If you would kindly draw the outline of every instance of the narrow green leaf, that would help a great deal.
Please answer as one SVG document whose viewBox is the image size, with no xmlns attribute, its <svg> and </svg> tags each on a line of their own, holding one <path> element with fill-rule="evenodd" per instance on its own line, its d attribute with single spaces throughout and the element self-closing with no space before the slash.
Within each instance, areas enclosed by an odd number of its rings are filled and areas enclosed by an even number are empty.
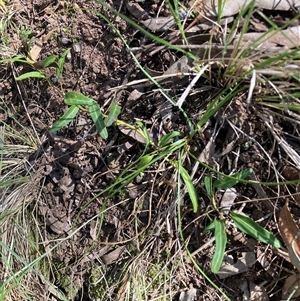
<svg viewBox="0 0 300 301">
<path fill-rule="evenodd" d="M 89 98 L 82 94 L 78 92 L 71 91 L 66 93 L 64 101 L 66 105 L 79 105 L 83 106 L 84 105 L 91 106 L 95 103 L 98 104 L 93 99 Z"/>
<path fill-rule="evenodd" d="M 20 56 L 16 56 L 11 58 L 2 59 L 0 60 L 0 64 L 5 63 L 15 63 L 13 62 L 24 63 L 30 65 L 32 64 L 28 62 L 24 56 L 18 55 Z"/>
<path fill-rule="evenodd" d="M 57 70 L 56 68 L 56 73 L 57 77 L 61 78 L 62 76 L 64 65 L 66 57 L 69 52 L 71 48 L 68 48 L 68 49 L 64 51 L 64 52 L 58 60 L 57 64 L 58 66 Z"/>
<path fill-rule="evenodd" d="M 212 199 L 214 198 L 212 186 L 212 178 L 209 174 L 209 176 L 205 176 L 204 181 L 205 188 L 209 197 Z"/>
<path fill-rule="evenodd" d="M 12 187 L 13 185 L 23 183 L 28 182 L 30 181 L 30 177 L 18 177 L 20 178 L 12 179 L 5 181 L 2 180 L 0 183 L 0 189 L 4 189 L 6 187 Z"/>
<path fill-rule="evenodd" d="M 92 119 L 96 127 L 97 131 L 103 139 L 107 139 L 108 137 L 108 133 L 103 120 L 101 110 L 99 105 L 97 104 L 99 103 L 94 102 L 93 104 L 89 106 L 89 112 Z"/>
<path fill-rule="evenodd" d="M 211 264 L 211 271 L 216 274 L 219 270 L 223 261 L 226 246 L 227 242 L 227 237 L 225 227 L 225 222 L 222 220 L 215 220 L 214 223 L 214 234 L 216 243 L 216 247 Z"/>
<path fill-rule="evenodd" d="M 196 213 L 198 209 L 198 197 L 194 186 L 192 180 L 190 176 L 184 167 L 177 161 L 176 160 L 175 165 L 179 172 L 181 177 L 183 180 L 185 184 L 191 200 L 193 208 L 193 211 Z"/>
<path fill-rule="evenodd" d="M 119 115 L 121 111 L 121 107 L 119 106 L 113 101 L 110 106 L 110 109 L 109 114 L 106 120 L 106 126 L 108 127 L 112 125 L 115 121 Z"/>
<path fill-rule="evenodd" d="M 17 77 L 16 78 L 17 81 L 26 80 L 24 79 L 33 78 L 43 78 L 43 79 L 47 77 L 42 73 L 37 71 L 30 71 L 32 72 L 28 72 L 21 75 Z"/>
<path fill-rule="evenodd" d="M 151 155 L 147 154 L 149 155 L 145 155 L 142 157 L 141 158 L 137 165 L 137 170 L 142 169 L 144 169 L 148 167 L 154 156 L 155 155 Z"/>
<path fill-rule="evenodd" d="M 220 0 L 218 0 L 217 14 L 218 20 L 218 24 L 221 24 L 221 20 L 223 15 L 223 12 L 225 4 L 226 1 Z"/>
<path fill-rule="evenodd" d="M 281 244 L 279 240 L 272 234 L 269 231 L 262 227 L 250 218 L 240 214 L 231 211 L 231 215 L 234 222 L 237 228 L 241 231 L 267 244 L 269 244 L 277 248 L 281 248 Z"/>
<path fill-rule="evenodd" d="M 56 121 L 52 127 L 49 132 L 51 133 L 55 133 L 56 132 L 67 125 L 69 123 L 72 121 L 78 112 L 79 108 L 76 106 L 71 106 L 61 118 L 57 121 Z"/>
<path fill-rule="evenodd" d="M 176 131 L 174 131 L 172 132 L 167 134 L 162 137 L 159 142 L 158 141 L 159 146 L 163 147 L 167 145 L 171 140 L 172 139 L 176 137 L 180 136 L 180 132 Z"/>
<path fill-rule="evenodd" d="M 150 143 L 151 141 L 149 133 L 145 125 L 140 121 L 136 121 L 136 124 L 142 129 L 144 136 L 146 144 L 146 148 Z"/>
<path fill-rule="evenodd" d="M 41 63 L 41 67 L 44 69 L 50 66 L 55 63 L 55 62 L 57 58 L 57 56 L 56 55 L 52 55 L 44 59 Z"/>
<path fill-rule="evenodd" d="M 246 179 L 253 171 L 253 169 L 252 168 L 248 168 L 236 174 L 224 177 L 224 178 L 214 181 L 213 186 L 219 189 L 226 189 L 231 188 L 235 185 L 242 180 Z"/>
<path fill-rule="evenodd" d="M 215 223 L 214 222 L 216 221 L 212 221 L 208 226 L 207 225 L 203 231 L 205 233 L 206 233 L 215 229 Z"/>
</svg>

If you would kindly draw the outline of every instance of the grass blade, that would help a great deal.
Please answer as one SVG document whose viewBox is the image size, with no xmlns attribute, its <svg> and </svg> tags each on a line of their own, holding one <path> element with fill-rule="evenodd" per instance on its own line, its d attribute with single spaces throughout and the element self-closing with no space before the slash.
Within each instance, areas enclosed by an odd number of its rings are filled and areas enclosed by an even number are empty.
<svg viewBox="0 0 300 301">
<path fill-rule="evenodd" d="M 152 40 L 156 41 L 156 42 L 166 46 L 170 49 L 173 49 L 179 52 L 181 52 L 195 60 L 197 60 L 197 57 L 192 54 L 192 53 L 181 48 L 176 45 L 173 44 L 168 41 L 157 36 L 151 33 L 146 29 L 139 25 L 135 22 L 129 17 L 121 13 L 117 10 L 115 9 L 104 1 L 100 0 L 95 0 L 104 7 L 108 9 L 114 14 L 121 18 L 129 24 L 134 28 L 138 30 L 147 37 Z M 107 21 L 107 18 L 104 18 L 105 16 L 101 14 L 98 14 Z"/>
<path fill-rule="evenodd" d="M 77 92 L 71 91 L 66 93 L 64 101 L 66 105 L 79 105 L 83 106 L 84 105 L 91 106 L 95 103 L 98 104 L 93 99 L 89 98 L 82 94 Z"/>
<path fill-rule="evenodd" d="M 15 179 L 11 179 L 6 181 L 5 180 L 1 180 L 0 185 L 0 189 L 3 189 L 7 187 L 10 187 L 16 184 L 24 183 L 30 181 L 30 177 L 26 177 L 28 176 L 24 177 L 20 177 Z"/>
<path fill-rule="evenodd" d="M 95 101 L 93 101 L 94 102 L 93 104 L 89 106 L 89 112 L 92 119 L 96 127 L 97 131 L 103 139 L 107 139 L 108 137 L 108 133 L 102 117 L 102 115 L 100 107 Z"/>
<path fill-rule="evenodd" d="M 177 161 L 176 160 L 175 165 L 179 172 L 181 177 L 183 180 L 185 184 L 191 200 L 193 208 L 193 212 L 195 212 L 196 213 L 198 209 L 198 199 L 196 191 L 191 178 L 190 176 L 184 167 Z"/>
<path fill-rule="evenodd" d="M 113 101 L 111 104 L 109 114 L 106 120 L 106 126 L 108 127 L 112 125 L 117 118 L 121 111 L 121 107 L 119 106 Z"/>
<path fill-rule="evenodd" d="M 269 244 L 277 248 L 281 248 L 281 244 L 279 240 L 272 234 L 270 232 L 259 225 L 254 221 L 248 217 L 239 214 L 231 211 L 231 215 L 234 222 L 237 228 L 241 231 L 267 244 Z"/>
<path fill-rule="evenodd" d="M 211 271 L 216 274 L 219 270 L 223 261 L 226 246 L 227 242 L 227 237 L 225 229 L 225 224 L 223 220 L 215 220 L 214 223 L 214 234 L 216 243 L 216 247 L 211 264 Z"/>
<path fill-rule="evenodd" d="M 63 116 L 56 122 L 54 124 L 50 130 L 49 132 L 51 133 L 55 133 L 56 132 L 67 125 L 69 123 L 73 120 L 78 112 L 79 108 L 76 106 L 71 106 Z"/>
</svg>

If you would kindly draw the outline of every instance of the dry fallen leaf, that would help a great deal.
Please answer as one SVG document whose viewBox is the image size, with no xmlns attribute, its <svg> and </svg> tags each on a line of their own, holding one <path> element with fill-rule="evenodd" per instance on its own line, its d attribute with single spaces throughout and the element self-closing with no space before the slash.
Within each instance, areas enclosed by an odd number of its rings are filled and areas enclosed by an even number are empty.
<svg viewBox="0 0 300 301">
<path fill-rule="evenodd" d="M 147 143 L 146 142 L 145 138 L 140 134 L 139 135 L 138 131 L 127 127 L 121 126 L 119 126 L 119 130 L 124 134 L 143 144 Z"/>
<path fill-rule="evenodd" d="M 127 99 L 129 101 L 134 101 L 139 99 L 144 93 L 141 92 L 136 89 L 134 89 L 129 95 Z"/>
<path fill-rule="evenodd" d="M 290 259 L 293 265 L 300 271 L 300 231 L 291 214 L 288 207 L 288 202 L 287 200 L 284 206 L 281 210 L 279 215 L 278 224 L 279 231 L 282 238 L 287 248 L 289 253 Z"/>
<path fill-rule="evenodd" d="M 299 276 L 295 275 L 290 275 L 285 281 L 282 291 L 282 299 L 286 299 L 293 293 L 293 289 L 294 291 L 296 285 L 300 286 L 300 281 Z M 294 293 L 292 297 L 295 298 L 299 297 L 300 295 L 300 287 L 298 287 L 296 291 Z"/>
<path fill-rule="evenodd" d="M 56 32 L 58 28 L 54 28 L 48 33 L 42 36 L 33 46 L 28 54 L 27 58 L 26 58 L 28 62 L 33 63 L 37 63 L 38 58 L 43 47 L 43 44 L 47 42 L 52 35 Z"/>
<path fill-rule="evenodd" d="M 102 256 L 101 258 L 104 264 L 109 265 L 113 263 L 117 260 L 119 259 L 119 258 L 125 250 L 126 248 L 125 246 L 121 246 L 109 253 Z"/>
<path fill-rule="evenodd" d="M 230 258 L 233 256 L 224 256 L 224 261 L 220 269 L 217 274 L 218 275 L 220 279 L 224 279 L 228 277 L 242 273 L 246 271 L 252 266 L 255 264 L 256 260 L 255 253 L 253 252 L 242 252 L 240 257 L 238 258 L 236 262 L 234 262 L 233 258 Z"/>
<path fill-rule="evenodd" d="M 193 301 L 195 298 L 197 294 L 197 290 L 196 289 L 192 287 L 193 288 L 191 288 L 187 291 L 181 292 L 179 297 L 179 301 Z"/>
<path fill-rule="evenodd" d="M 257 33 L 253 32 L 251 33 L 247 33 L 242 36 L 242 42 L 240 40 L 241 36 L 236 35 L 235 42 L 241 45 L 251 42 L 259 41 L 260 45 L 260 49 L 265 48 L 272 47 L 276 47 L 276 45 L 280 45 L 289 48 L 294 48 L 300 45 L 300 37 L 299 39 L 300 26 L 294 26 L 276 33 L 272 32 L 268 33 L 269 34 L 263 33 Z"/>
<path fill-rule="evenodd" d="M 220 207 L 221 207 L 224 213 L 224 214 L 228 214 L 228 213 L 232 206 L 237 196 L 236 189 L 234 188 L 230 188 L 226 189 L 223 195 L 220 203 Z"/>
<path fill-rule="evenodd" d="M 257 285 L 250 281 L 244 280 L 239 286 L 240 289 L 243 293 L 243 301 L 269 301 L 269 298 L 265 288 L 262 286 Z"/>
<path fill-rule="evenodd" d="M 216 16 L 219 11 L 221 11 L 222 17 L 234 15 L 238 13 L 244 8 L 252 3 L 252 0 L 229 0 L 222 2 L 222 9 L 218 9 L 218 4 L 219 6 L 220 1 L 216 0 L 204 0 L 204 12 L 207 17 L 212 16 Z M 271 0 L 273 1 L 265 0 L 255 1 L 255 6 L 261 9 L 276 10 L 284 10 L 286 11 L 294 9 L 299 11 L 299 0 Z"/>
<path fill-rule="evenodd" d="M 133 1 L 126 1 L 126 7 L 131 14 L 136 18 L 139 20 L 145 20 L 151 17 L 149 15 L 138 3 L 136 3 Z"/>
</svg>

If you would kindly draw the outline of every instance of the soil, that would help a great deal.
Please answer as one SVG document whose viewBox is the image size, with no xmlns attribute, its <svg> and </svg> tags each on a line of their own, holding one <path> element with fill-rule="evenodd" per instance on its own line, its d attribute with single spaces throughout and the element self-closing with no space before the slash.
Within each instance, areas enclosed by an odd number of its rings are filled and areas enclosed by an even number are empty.
<svg viewBox="0 0 300 301">
<path fill-rule="evenodd" d="M 102 300 L 123 300 L 126 282 L 132 273 L 129 269 L 122 277 L 117 273 L 134 260 L 146 260 L 140 255 L 147 251 L 148 261 L 174 265 L 172 283 L 168 289 L 175 293 L 172 300 L 179 300 L 180 292 L 192 287 L 197 289 L 197 300 L 223 300 L 219 293 L 206 281 L 187 254 L 177 231 L 175 203 L 176 189 L 173 171 L 164 162 L 154 163 L 150 170 L 134 176 L 120 189 L 123 179 L 113 190 L 107 189 L 116 179 L 125 177 L 124 170 L 144 152 L 145 146 L 136 136 L 117 125 L 110 126 L 108 140 L 100 138 L 88 113 L 82 112 L 67 126 L 54 135 L 48 132 L 51 127 L 66 110 L 64 92 L 76 91 L 97 101 L 103 112 L 107 113 L 112 100 L 123 108 L 119 119 L 133 125 L 137 120 L 143 122 L 154 141 L 158 141 L 161 136 L 175 130 L 180 132 L 183 138 L 189 131 L 189 126 L 181 111 L 175 107 L 167 108 L 164 96 L 151 85 L 135 85 L 112 89 L 144 78 L 125 45 L 115 32 L 119 30 L 129 47 L 134 48 L 141 65 L 153 71 L 164 72 L 183 55 L 165 48 L 149 55 L 152 42 L 122 19 L 94 1 L 23 1 L 13 0 L 13 12 L 7 32 L 8 46 L 14 54 L 28 55 L 32 46 L 44 40 L 37 61 L 41 62 L 52 55 L 60 56 L 69 49 L 61 78 L 56 73 L 55 66 L 40 70 L 48 78 L 17 81 L 13 77 L 32 71 L 32 67 L 19 62 L 1 67 L 0 74 L 2 80 L 0 84 L 1 101 L 15 117 L 10 116 L 7 109 L 0 112 L 1 120 L 23 133 L 26 127 L 41 141 L 39 147 L 28 155 L 28 170 L 30 170 L 33 201 L 27 205 L 33 215 L 43 239 L 43 249 L 50 250 L 61 239 L 66 238 L 52 251 L 50 256 L 56 269 L 51 276 L 54 284 L 72 300 L 97 300 L 90 293 L 89 283 L 94 269 L 101 262 L 111 286 L 111 295 L 105 299 L 102 292 Z M 290 178 L 287 173 L 298 173 L 287 162 L 259 114 L 263 111 L 259 105 L 245 106 L 247 94 L 239 93 L 210 119 L 202 131 L 189 142 L 189 150 L 197 157 L 207 157 L 203 161 L 226 174 L 252 167 L 257 181 L 269 182 L 276 181 L 274 169 L 282 173 L 283 165 L 287 165 L 284 178 Z M 200 179 L 197 187 L 199 207 L 197 213 L 193 212 L 188 196 L 184 196 L 181 211 L 184 240 L 195 261 L 232 300 L 243 300 L 243 285 L 247 283 L 259 286 L 263 283 L 270 300 L 281 300 L 281 291 L 288 273 L 281 266 L 293 271 L 293 266 L 273 249 L 239 232 L 230 222 L 226 256 L 236 262 L 247 253 L 262 254 L 268 266 L 257 260 L 242 273 L 222 279 L 209 271 L 213 252 L 213 242 L 206 244 L 214 234 L 203 230 L 210 223 L 206 216 L 212 207 L 203 185 L 202 175 L 207 172 L 205 166 L 199 166 L 193 179 Z M 243 212 L 279 237 L 274 212 L 283 206 L 288 189 L 295 191 L 295 186 L 278 187 L 264 186 L 262 195 L 257 187 L 240 183 L 236 187 L 235 210 L 244 205 Z M 195 125 L 214 97 L 226 84 L 226 80 L 217 76 L 211 79 L 203 77 L 197 83 L 192 94 L 182 107 Z M 192 78 L 186 77 L 164 84 L 171 97 L 178 99 Z M 147 14 L 153 17 L 170 15 L 168 9 L 155 1 L 140 3 Z M 123 1 L 106 1 L 117 10 L 134 19 Z M 40 282 L 43 291 L 35 300 L 53 300 L 57 297 Z M 75 289 L 70 293 L 61 279 L 65 273 L 70 275 Z M 259 31 L 264 25 L 257 13 L 253 18 L 253 31 Z M 291 133 L 284 120 L 276 119 L 273 125 Z M 145 301 L 159 297 L 157 291 L 149 291 Z M 291 205 L 293 213 L 299 216 L 299 206 L 295 200 Z M 191 173 L 195 162 L 187 160 L 184 167 Z M 100 15 L 105 15 L 115 27 L 115 31 Z M 12 137 L 4 141 L 7 145 L 16 143 Z M 216 201 L 220 202 L 224 192 L 220 191 Z M 212 135 L 214 135 L 213 149 L 209 149 Z M 202 87 L 212 87 L 200 93 Z M 165 38 L 170 33 L 160 33 Z M 286 18 L 283 13 L 279 22 Z M 268 200 L 260 201 L 266 196 Z"/>
</svg>

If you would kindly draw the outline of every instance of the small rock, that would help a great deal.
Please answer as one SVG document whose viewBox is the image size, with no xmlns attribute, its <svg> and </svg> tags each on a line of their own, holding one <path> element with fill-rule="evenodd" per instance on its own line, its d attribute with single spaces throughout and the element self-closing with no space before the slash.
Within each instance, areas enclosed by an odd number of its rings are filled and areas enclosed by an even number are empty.
<svg viewBox="0 0 300 301">
<path fill-rule="evenodd" d="M 74 44 L 72 48 L 74 49 L 72 50 L 76 53 L 79 53 L 81 50 L 81 45 L 79 43 L 75 43 L 77 44 Z"/>
</svg>

